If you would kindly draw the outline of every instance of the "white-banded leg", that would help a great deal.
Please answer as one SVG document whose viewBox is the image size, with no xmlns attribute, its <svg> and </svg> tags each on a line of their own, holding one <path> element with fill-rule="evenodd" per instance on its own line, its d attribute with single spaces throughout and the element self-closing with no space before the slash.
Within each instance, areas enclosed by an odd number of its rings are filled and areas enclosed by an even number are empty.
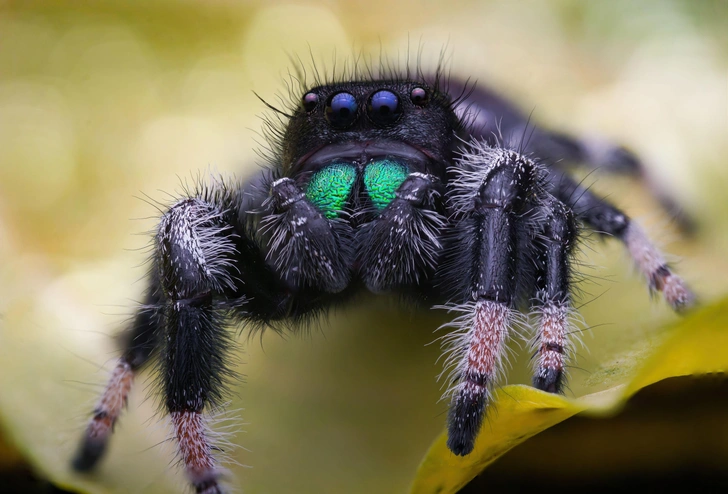
<svg viewBox="0 0 728 494">
<path fill-rule="evenodd" d="M 456 328 L 443 339 L 443 346 L 448 355 L 446 365 L 452 369 L 447 380 L 453 383 L 446 393 L 451 397 L 448 416 L 448 448 L 458 455 L 467 455 L 472 451 L 475 439 L 482 425 L 491 390 L 502 368 L 506 345 L 513 322 L 514 313 L 505 303 L 482 299 L 475 302 L 451 308 L 451 311 L 463 313 L 446 326 Z"/>
<path fill-rule="evenodd" d="M 541 208 L 544 192 L 541 181 L 542 170 L 536 163 L 511 150 L 490 147 L 476 140 L 451 171 L 456 177 L 450 182 L 449 199 L 455 218 L 446 252 L 446 260 L 440 273 L 443 285 L 453 287 L 456 296 L 468 301 L 453 308 L 461 314 L 450 326 L 457 329 L 444 338 L 446 349 L 449 353 L 447 364 L 453 368 L 450 407 L 448 417 L 448 448 L 457 455 L 464 456 L 472 451 L 488 405 L 489 393 L 502 367 L 507 338 L 514 322 L 514 307 L 522 279 L 529 278 L 534 265 L 531 253 L 538 228 L 534 220 Z"/>
<path fill-rule="evenodd" d="M 534 386 L 545 391 L 557 393 L 562 391 L 565 378 L 565 358 L 568 346 L 569 321 L 571 309 L 570 300 L 570 290 L 571 274 L 570 260 L 577 234 L 576 222 L 571 210 L 555 198 L 548 198 L 545 203 L 545 219 L 540 236 L 540 247 L 537 257 L 538 270 L 535 282 L 537 291 L 532 303 L 532 311 L 538 315 L 538 328 L 534 343 L 535 370 L 533 380 Z"/>
<path fill-rule="evenodd" d="M 684 281 L 670 269 L 663 255 L 657 247 L 652 243 L 643 230 L 634 220 L 630 220 L 622 235 L 622 239 L 637 267 L 645 277 L 652 292 L 662 292 L 665 299 L 673 309 L 679 312 L 689 308 L 695 304 L 695 296 Z"/>
<path fill-rule="evenodd" d="M 612 235 L 622 240 L 640 272 L 645 276 L 651 291 L 660 292 L 673 309 L 678 312 L 691 308 L 695 303 L 695 296 L 686 283 L 670 269 L 662 253 L 647 236 L 639 225 L 624 213 L 577 183 L 568 176 L 558 178 L 558 183 L 553 183 L 555 196 L 571 207 L 579 219 L 585 221 L 599 233 Z"/>
<path fill-rule="evenodd" d="M 126 348 L 122 356 L 117 362 L 104 391 L 93 411 L 93 415 L 84 433 L 80 446 L 71 464 L 75 470 L 83 472 L 91 471 L 103 456 L 115 425 L 127 403 L 136 373 L 148 360 L 156 348 L 159 323 L 157 312 L 153 308 L 157 301 L 156 295 L 158 287 L 156 278 L 153 278 L 150 293 L 145 302 L 145 308 L 140 309 L 135 318 L 126 343 Z"/>
<path fill-rule="evenodd" d="M 220 471 L 213 453 L 213 448 L 209 436 L 209 430 L 203 413 L 195 411 L 177 411 L 170 414 L 174 433 L 178 444 L 179 452 L 187 475 L 197 494 L 217 494 L 223 492 L 218 484 L 218 479 Z"/>
<path fill-rule="evenodd" d="M 161 356 L 162 389 L 166 408 L 170 414 L 180 456 L 188 478 L 197 494 L 221 494 L 220 477 L 221 472 L 215 458 L 204 414 L 209 413 L 208 408 L 221 405 L 224 400 L 226 382 L 231 376 L 228 355 L 234 346 L 224 325 L 225 309 L 216 302 L 215 296 L 235 288 L 231 273 L 236 272 L 233 262 L 236 251 L 229 234 L 233 227 L 227 225 L 220 205 L 197 198 L 191 198 L 177 203 L 162 217 L 156 239 L 160 283 L 163 294 L 163 345 Z"/>
<path fill-rule="evenodd" d="M 123 409 L 126 405 L 129 394 L 131 390 L 135 374 L 130 364 L 122 357 L 117 363 L 102 395 L 94 409 L 93 416 L 88 425 L 84 434 L 81 447 L 73 461 L 74 468 L 79 471 L 87 471 L 94 467 L 97 462 L 103 455 L 115 425 Z"/>
</svg>

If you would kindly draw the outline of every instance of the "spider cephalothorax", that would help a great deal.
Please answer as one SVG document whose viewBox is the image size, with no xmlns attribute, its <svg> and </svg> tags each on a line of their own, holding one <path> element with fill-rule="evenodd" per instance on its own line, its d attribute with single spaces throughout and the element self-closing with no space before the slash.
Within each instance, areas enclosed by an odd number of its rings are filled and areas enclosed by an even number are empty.
<svg viewBox="0 0 728 494">
<path fill-rule="evenodd" d="M 155 238 L 152 273 L 146 300 L 130 329 L 126 347 L 89 426 L 74 465 L 79 470 L 91 469 L 101 456 L 138 369 L 153 356 L 159 359 L 161 388 L 187 474 L 198 493 L 220 493 L 219 472 L 204 420 L 205 409 L 220 405 L 229 371 L 227 316 L 250 325 L 299 320 L 342 302 L 361 290 L 388 293 L 418 302 L 422 306 L 444 306 L 457 313 L 444 340 L 449 369 L 449 447 L 457 456 L 470 454 L 480 428 L 508 337 L 520 308 L 536 313 L 534 386 L 553 393 L 562 391 L 569 348 L 572 273 L 571 258 L 581 224 L 622 240 L 653 290 L 661 291 L 676 310 L 692 304 L 692 293 L 668 267 L 659 251 L 626 215 L 567 176 L 558 166 L 565 161 L 622 170 L 640 167 L 638 159 L 620 147 L 601 146 L 598 154 L 591 143 L 528 126 L 528 120 L 507 102 L 486 91 L 452 83 L 449 88 L 424 78 L 355 80 L 319 85 L 302 91 L 299 102 L 284 114 L 267 170 L 241 186 L 217 180 L 173 204 L 162 217 Z M 515 136 L 518 146 L 503 145 Z"/>
<path fill-rule="evenodd" d="M 454 131 L 459 127 L 459 120 L 454 113 L 450 96 L 423 82 L 392 80 L 372 82 L 351 82 L 313 87 L 304 94 L 301 104 L 288 123 L 281 141 L 283 169 L 287 173 L 296 174 L 331 156 L 359 158 L 358 150 L 366 150 L 367 146 L 377 146 L 381 155 L 406 153 L 418 171 L 442 176 L 445 164 L 451 162 Z"/>
</svg>

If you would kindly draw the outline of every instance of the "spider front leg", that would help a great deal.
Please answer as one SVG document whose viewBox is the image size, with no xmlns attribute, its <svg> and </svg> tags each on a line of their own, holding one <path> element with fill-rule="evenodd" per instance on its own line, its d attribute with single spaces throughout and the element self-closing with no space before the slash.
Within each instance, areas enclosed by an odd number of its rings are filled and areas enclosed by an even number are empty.
<svg viewBox="0 0 728 494">
<path fill-rule="evenodd" d="M 449 352 L 448 363 L 454 367 L 448 423 L 448 448 L 462 457 L 473 450 L 475 439 L 481 427 L 491 389 L 501 368 L 506 341 L 515 318 L 515 305 L 519 290 L 533 278 L 533 243 L 538 227 L 535 219 L 539 210 L 542 171 L 535 163 L 512 151 L 491 147 L 475 140 L 451 172 L 455 178 L 450 182 L 449 201 L 455 218 L 447 249 L 447 260 L 440 274 L 443 283 L 455 290 L 453 295 L 464 301 L 452 309 L 462 314 L 449 325 L 456 330 L 444 338 L 446 348 Z"/>
<path fill-rule="evenodd" d="M 237 292 L 232 273 L 236 272 L 235 257 L 239 249 L 235 242 L 240 239 L 228 218 L 231 198 L 223 187 L 206 197 L 198 196 L 179 201 L 162 217 L 155 240 L 155 252 L 149 291 L 144 304 L 137 314 L 126 348 L 115 369 L 83 438 L 81 447 L 73 461 L 74 468 L 79 471 L 91 470 L 102 456 L 113 428 L 126 401 L 136 372 L 150 357 L 156 349 L 161 348 L 162 387 L 165 407 L 170 413 L 179 449 L 187 474 L 198 493 L 213 494 L 222 492 L 217 483 L 218 473 L 203 415 L 205 404 L 220 405 L 225 378 L 230 374 L 225 360 L 230 345 L 223 327 L 223 317 L 228 305 L 219 301 L 222 295 Z"/>
<path fill-rule="evenodd" d="M 161 356 L 162 384 L 164 403 L 170 415 L 180 454 L 187 474 L 197 493 L 211 494 L 223 492 L 217 483 L 219 474 L 203 412 L 206 405 L 221 406 L 225 381 L 231 373 L 227 365 L 227 354 L 231 346 L 224 328 L 225 305 L 218 300 L 218 296 L 237 290 L 233 277 L 236 251 L 234 229 L 225 219 L 225 211 L 218 205 L 195 197 L 178 202 L 162 217 L 156 239 L 160 281 L 163 297 L 163 311 L 162 322 L 164 345 Z"/>
<path fill-rule="evenodd" d="M 322 307 L 328 294 L 340 292 L 346 287 L 349 275 L 345 250 L 339 248 L 339 233 L 345 233 L 328 222 L 289 177 L 271 182 L 267 203 L 270 208 L 260 221 L 268 235 L 255 232 L 250 210 L 262 205 L 254 201 L 248 203 L 246 190 L 232 193 L 222 183 L 198 196 L 178 202 L 162 219 L 157 234 L 157 258 L 163 303 L 162 331 L 165 343 L 161 356 L 162 388 L 166 407 L 170 414 L 181 457 L 188 477 L 198 494 L 218 494 L 223 492 L 218 481 L 220 473 L 210 440 L 204 411 L 207 406 L 218 407 L 223 401 L 227 378 L 231 375 L 227 358 L 232 345 L 224 328 L 225 316 L 230 312 L 242 320 L 263 323 L 285 318 L 296 318 Z"/>
<path fill-rule="evenodd" d="M 221 182 L 202 188 L 193 196 L 178 202 L 162 217 L 155 239 L 154 267 L 149 294 L 135 321 L 128 345 L 116 368 L 84 437 L 81 448 L 73 463 L 76 470 L 89 471 L 98 462 L 129 392 L 135 372 L 158 348 L 163 403 L 170 414 L 174 434 L 186 473 L 197 493 L 212 494 L 223 492 L 218 481 L 220 474 L 206 422 L 205 408 L 221 406 L 231 370 L 228 365 L 228 355 L 233 346 L 224 324 L 227 315 L 233 315 L 243 322 L 265 323 L 286 318 L 296 318 L 325 307 L 331 294 L 342 291 L 349 279 L 347 248 L 341 248 L 340 235 L 346 235 L 347 225 L 329 223 L 289 178 L 272 182 L 262 179 L 234 192 Z M 264 199 L 255 189 L 261 182 L 270 185 L 268 197 L 269 211 L 264 213 L 261 221 L 268 235 L 254 230 L 260 223 L 253 221 Z"/>
</svg>

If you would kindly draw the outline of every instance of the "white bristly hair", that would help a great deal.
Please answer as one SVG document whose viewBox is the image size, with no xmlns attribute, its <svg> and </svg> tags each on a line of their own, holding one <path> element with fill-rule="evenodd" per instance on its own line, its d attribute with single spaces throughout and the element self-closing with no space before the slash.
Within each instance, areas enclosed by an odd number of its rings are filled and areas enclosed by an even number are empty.
<svg viewBox="0 0 728 494">
<path fill-rule="evenodd" d="M 512 328 L 526 325 L 522 315 L 504 304 L 492 301 L 480 300 L 459 305 L 438 307 L 460 315 L 437 329 L 453 328 L 454 330 L 438 338 L 443 349 L 444 369 L 438 377 L 446 388 L 442 400 L 449 400 L 458 394 L 464 384 L 460 378 L 470 372 L 474 372 L 487 378 L 487 387 L 491 388 L 501 377 L 508 363 L 507 342 Z"/>
</svg>

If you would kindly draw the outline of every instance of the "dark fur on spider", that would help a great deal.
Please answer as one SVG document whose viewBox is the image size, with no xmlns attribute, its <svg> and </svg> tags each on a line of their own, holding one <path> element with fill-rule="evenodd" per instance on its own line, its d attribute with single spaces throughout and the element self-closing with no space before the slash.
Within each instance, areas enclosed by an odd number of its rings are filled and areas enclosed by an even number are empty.
<svg viewBox="0 0 728 494">
<path fill-rule="evenodd" d="M 456 314 L 443 343 L 451 373 L 449 380 L 448 446 L 457 456 L 471 453 L 486 411 L 492 387 L 501 369 L 505 345 L 520 308 L 531 312 L 534 329 L 534 387 L 551 392 L 563 391 L 569 344 L 574 245 L 582 225 L 622 240 L 653 291 L 660 291 L 677 311 L 693 303 L 690 290 L 667 266 L 661 254 L 628 216 L 563 173 L 565 162 L 639 174 L 641 163 L 623 148 L 589 142 L 530 126 L 527 118 L 507 102 L 485 90 L 421 76 L 336 82 L 307 88 L 287 111 L 277 110 L 280 126 L 270 124 L 269 168 L 242 186 L 217 179 L 178 201 L 162 216 L 155 238 L 152 272 L 146 299 L 129 331 L 126 347 L 90 423 L 74 464 L 76 470 L 90 470 L 99 460 L 129 392 L 135 372 L 154 355 L 159 361 L 163 402 L 171 416 L 179 452 L 189 478 L 198 493 L 221 493 L 218 468 L 205 419 L 206 408 L 221 406 L 230 372 L 228 317 L 252 326 L 302 320 L 346 301 L 362 290 L 399 295 L 426 307 L 443 306 Z"/>
</svg>

